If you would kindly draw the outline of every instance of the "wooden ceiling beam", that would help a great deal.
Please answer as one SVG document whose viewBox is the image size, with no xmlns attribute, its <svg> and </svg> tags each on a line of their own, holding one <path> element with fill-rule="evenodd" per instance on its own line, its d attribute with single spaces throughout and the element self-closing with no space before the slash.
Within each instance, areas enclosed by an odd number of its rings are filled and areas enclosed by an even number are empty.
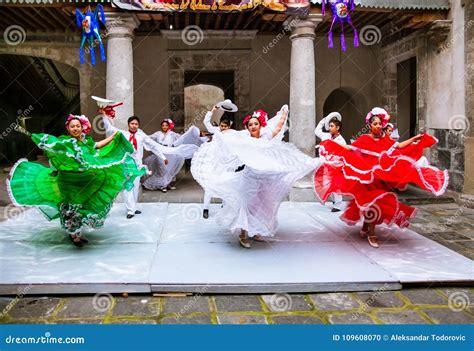
<svg viewBox="0 0 474 351">
<path fill-rule="evenodd" d="M 174 28 L 175 30 L 179 30 L 180 29 L 179 14 L 177 13 L 175 13 L 173 14 L 174 18 Z"/>
<path fill-rule="evenodd" d="M 190 14 L 189 12 L 185 12 L 185 27 L 188 27 L 190 22 Z"/>
<path fill-rule="evenodd" d="M 195 22 L 195 26 L 196 24 L 199 28 L 200 26 L 200 17 L 201 13 L 199 12 L 196 13 Z"/>
<path fill-rule="evenodd" d="M 224 25 L 224 29 L 228 29 L 231 21 L 234 16 L 232 13 L 229 13 L 227 17 Z"/>
<path fill-rule="evenodd" d="M 164 16 L 163 20 L 166 28 L 164 29 L 168 30 L 170 29 L 169 16 L 171 15 L 168 13 Z"/>
<path fill-rule="evenodd" d="M 238 28 L 244 17 L 245 13 L 243 12 L 241 12 L 238 16 L 233 28 L 235 30 L 240 29 Z"/>
<path fill-rule="evenodd" d="M 206 13 L 205 16 L 206 16 L 205 19 L 204 29 L 209 29 L 212 16 L 214 15 L 210 13 Z"/>
<path fill-rule="evenodd" d="M 48 30 L 48 26 L 46 25 L 36 17 L 32 14 L 31 14 L 29 10 L 23 7 L 24 8 L 19 8 L 15 9 L 16 12 L 22 16 L 29 19 L 32 23 L 34 23 L 36 27 L 40 27 L 37 29 L 44 30 Z"/>
<path fill-rule="evenodd" d="M 5 7 L 2 12 L 7 15 L 4 17 L 8 17 L 8 21 L 9 20 L 11 19 L 13 23 L 20 26 L 25 28 L 26 29 L 30 29 L 35 30 L 36 28 L 32 23 L 24 18 L 15 11 L 17 10 L 14 11 L 10 8 Z"/>
<path fill-rule="evenodd" d="M 58 29 L 64 30 L 65 29 L 65 25 L 62 21 L 57 19 L 57 17 L 52 15 L 50 11 L 44 8 L 43 8 L 37 12 L 37 16 L 39 16 L 44 22 L 50 24 L 48 25 L 53 25 Z"/>
<path fill-rule="evenodd" d="M 221 13 L 217 14 L 217 18 L 215 22 L 214 28 L 215 30 L 219 29 L 221 28 L 219 28 L 222 17 L 222 15 L 224 14 Z"/>
<path fill-rule="evenodd" d="M 273 19 L 274 22 L 283 22 L 287 20 L 289 16 L 290 15 L 284 14 L 276 14 Z"/>
<path fill-rule="evenodd" d="M 141 21 L 151 21 L 152 19 L 151 15 L 147 13 L 137 13 L 137 18 Z"/>
</svg>

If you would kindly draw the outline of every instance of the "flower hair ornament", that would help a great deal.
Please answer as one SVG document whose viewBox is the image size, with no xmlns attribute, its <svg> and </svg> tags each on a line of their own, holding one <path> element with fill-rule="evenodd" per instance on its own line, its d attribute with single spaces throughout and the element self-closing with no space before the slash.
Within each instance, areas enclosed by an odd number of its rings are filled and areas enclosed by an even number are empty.
<svg viewBox="0 0 474 351">
<path fill-rule="evenodd" d="M 66 128 L 68 128 L 71 120 L 76 119 L 80 121 L 82 128 L 83 133 L 88 134 L 91 130 L 91 124 L 88 118 L 84 115 L 74 115 L 70 114 L 67 118 L 67 119 L 65 123 Z"/>
<path fill-rule="evenodd" d="M 250 114 L 245 117 L 243 121 L 244 126 L 247 128 L 248 123 L 251 118 L 256 118 L 258 119 L 261 126 L 261 127 L 265 127 L 267 124 L 267 113 L 263 110 L 260 109 L 255 111 L 250 115 Z"/>
<path fill-rule="evenodd" d="M 365 119 L 366 124 L 369 124 L 370 119 L 374 116 L 378 116 L 381 120 L 382 124 L 382 128 L 386 127 L 390 120 L 390 116 L 386 110 L 382 108 L 378 107 L 375 107 L 368 113 Z"/>
<path fill-rule="evenodd" d="M 168 123 L 170 131 L 171 130 L 173 130 L 175 126 L 173 121 L 172 120 L 168 118 L 169 119 L 165 119 L 160 123 L 163 124 L 164 122 Z"/>
</svg>

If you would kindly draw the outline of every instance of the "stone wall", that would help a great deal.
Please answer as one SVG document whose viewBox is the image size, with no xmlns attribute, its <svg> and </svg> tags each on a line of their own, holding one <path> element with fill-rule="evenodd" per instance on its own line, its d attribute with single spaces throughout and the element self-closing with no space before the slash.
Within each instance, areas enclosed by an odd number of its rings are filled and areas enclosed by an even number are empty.
<svg viewBox="0 0 474 351">
<path fill-rule="evenodd" d="M 382 50 L 382 63 L 384 67 L 384 102 L 395 117 L 400 109 L 397 105 L 397 63 L 416 56 L 417 64 L 417 125 L 416 132 L 425 131 L 437 137 L 439 142 L 436 146 L 432 147 L 427 155 L 432 165 L 449 170 L 450 180 L 449 188 L 462 193 L 465 180 L 472 183 L 471 187 L 474 192 L 474 183 L 465 176 L 470 168 L 474 172 L 473 162 L 468 162 L 470 153 L 465 149 L 469 143 L 469 135 L 473 132 L 465 129 L 472 123 L 472 107 L 468 106 L 473 94 L 472 87 L 472 73 L 464 76 L 466 72 L 472 72 L 474 53 L 469 54 L 469 43 L 472 43 L 472 29 L 467 31 L 468 11 L 472 11 L 473 2 L 464 2 L 464 9 L 459 0 L 454 0 L 448 21 L 433 24 L 430 28 L 413 34 L 386 46 Z M 465 89 L 459 82 L 466 79 Z M 465 58 L 461 55 L 466 45 Z M 466 96 L 466 109 L 464 105 L 463 96 Z M 467 66 L 463 70 L 465 60 Z M 466 18 L 462 16 L 464 10 Z"/>
<path fill-rule="evenodd" d="M 424 128 L 426 121 L 426 113 L 425 98 L 426 86 L 424 69 L 424 58 L 422 52 L 424 49 L 424 40 L 414 33 L 398 41 L 386 46 L 382 48 L 381 62 L 383 77 L 382 90 L 383 88 L 383 105 L 387 108 L 389 113 L 393 116 L 393 122 L 397 123 L 398 110 L 397 101 L 398 97 L 397 76 L 397 64 L 416 56 L 417 62 L 417 106 L 418 128 Z"/>
<path fill-rule="evenodd" d="M 450 178 L 449 185 L 449 189 L 459 192 L 463 191 L 465 166 L 464 161 L 464 151 L 465 136 L 463 132 L 454 130 L 444 129 L 429 129 L 428 133 L 436 137 L 439 141 L 436 147 L 432 148 L 430 154 L 430 163 L 439 167 L 442 169 L 448 169 Z"/>
<path fill-rule="evenodd" d="M 465 79 L 465 114 L 467 122 L 466 140 L 465 143 L 465 182 L 463 192 L 468 195 L 474 196 L 474 32 L 474 1 L 465 1 L 465 18 L 466 28 L 471 28 L 466 31 L 464 36 L 465 52 L 465 72 L 467 72 Z"/>
</svg>

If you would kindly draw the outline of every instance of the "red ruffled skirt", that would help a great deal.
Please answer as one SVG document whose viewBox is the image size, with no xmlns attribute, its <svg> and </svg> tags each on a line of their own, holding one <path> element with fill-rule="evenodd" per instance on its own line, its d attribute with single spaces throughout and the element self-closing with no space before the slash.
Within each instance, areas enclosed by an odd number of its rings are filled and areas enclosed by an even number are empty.
<svg viewBox="0 0 474 351">
<path fill-rule="evenodd" d="M 378 150 L 367 140 L 362 143 L 353 143 L 358 146 L 349 151 L 331 140 L 323 141 L 320 145 L 320 155 L 325 159 L 325 163 L 315 172 L 314 178 L 315 192 L 324 203 L 332 192 L 349 196 L 353 198 L 340 218 L 349 224 L 355 224 L 363 218 L 367 223 L 382 224 L 395 224 L 401 227 L 409 226 L 409 220 L 415 215 L 416 209 L 399 202 L 394 189 L 404 190 L 410 182 L 438 196 L 445 192 L 449 179 L 447 171 L 442 171 L 434 167 L 421 167 L 415 163 L 423 154 L 423 149 L 433 145 L 438 141 L 425 133 L 420 140 L 404 148 L 391 147 L 387 150 Z"/>
</svg>

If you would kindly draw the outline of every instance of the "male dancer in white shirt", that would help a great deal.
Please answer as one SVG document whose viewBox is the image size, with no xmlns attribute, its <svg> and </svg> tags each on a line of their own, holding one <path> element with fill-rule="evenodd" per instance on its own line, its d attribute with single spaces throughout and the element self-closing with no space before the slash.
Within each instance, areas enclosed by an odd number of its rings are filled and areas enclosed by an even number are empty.
<svg viewBox="0 0 474 351">
<path fill-rule="evenodd" d="M 316 136 L 322 141 L 330 139 L 337 143 L 341 145 L 347 145 L 345 140 L 340 133 L 340 129 L 342 128 L 342 116 L 337 112 L 332 112 L 327 116 L 320 121 L 317 126 L 315 130 Z M 336 212 L 341 211 L 341 207 L 343 199 L 342 195 L 334 193 L 332 194 L 334 202 L 331 212 Z M 328 131 L 330 132 L 323 132 L 323 125 Z"/>
<path fill-rule="evenodd" d="M 212 134 L 221 133 L 231 128 L 232 124 L 232 120 L 225 118 L 224 115 L 221 119 L 218 127 L 211 125 L 211 119 L 214 113 L 216 113 L 219 109 L 223 109 L 225 111 L 233 112 L 237 111 L 237 107 L 230 100 L 226 100 L 213 107 L 212 110 L 207 112 L 204 119 L 204 124 L 208 132 Z M 207 219 L 209 216 L 209 211 L 212 195 L 205 191 L 204 193 L 203 210 L 203 217 Z"/>
<path fill-rule="evenodd" d="M 133 146 L 135 151 L 132 155 L 138 165 L 142 165 L 143 155 L 144 148 L 145 149 L 152 152 L 160 158 L 163 159 L 165 164 L 168 164 L 168 161 L 162 152 L 163 147 L 154 141 L 139 128 L 140 119 L 136 116 L 131 116 L 128 120 L 128 130 L 121 130 L 112 125 L 111 118 L 115 117 L 115 111 L 111 110 L 108 104 L 104 106 L 104 99 L 98 100 L 95 98 L 98 103 L 102 102 L 99 106 L 99 112 L 102 114 L 106 135 L 110 135 L 118 131 L 122 133 L 130 142 Z M 140 184 L 140 179 L 138 176 L 134 182 L 134 186 L 130 191 L 124 190 L 124 200 L 127 212 L 126 218 L 129 219 L 133 218 L 137 214 L 142 214 L 136 207 Z"/>
</svg>

